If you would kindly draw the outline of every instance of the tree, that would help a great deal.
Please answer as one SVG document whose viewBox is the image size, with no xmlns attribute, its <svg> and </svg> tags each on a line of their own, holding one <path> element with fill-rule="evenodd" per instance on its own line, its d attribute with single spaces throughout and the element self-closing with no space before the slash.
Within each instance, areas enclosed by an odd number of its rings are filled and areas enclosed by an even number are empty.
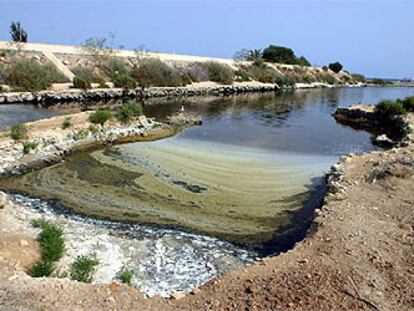
<svg viewBox="0 0 414 311">
<path fill-rule="evenodd" d="M 303 56 L 300 57 L 296 59 L 296 64 L 302 66 L 308 67 L 311 66 L 310 62 Z"/>
<path fill-rule="evenodd" d="M 336 73 L 339 73 L 343 68 L 342 64 L 338 62 L 333 62 L 335 63 L 330 63 L 328 67 L 329 67 L 329 69 Z"/>
<path fill-rule="evenodd" d="M 28 38 L 27 32 L 22 28 L 20 22 L 12 22 L 10 28 L 10 33 L 12 38 L 14 42 L 27 42 Z"/>
<path fill-rule="evenodd" d="M 286 47 L 270 45 L 270 46 L 264 49 L 263 54 L 263 59 L 266 61 L 279 63 L 290 64 L 295 64 L 296 62 L 296 57 L 293 50 L 289 48 Z"/>
<path fill-rule="evenodd" d="M 247 51 L 247 60 L 250 61 L 257 62 L 262 60 L 262 53 L 261 49 L 252 49 Z"/>
</svg>

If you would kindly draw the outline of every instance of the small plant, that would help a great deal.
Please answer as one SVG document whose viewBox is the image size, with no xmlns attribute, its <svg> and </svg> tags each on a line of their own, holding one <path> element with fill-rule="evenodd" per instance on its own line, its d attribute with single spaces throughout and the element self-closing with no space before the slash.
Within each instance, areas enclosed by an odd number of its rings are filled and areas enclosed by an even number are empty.
<svg viewBox="0 0 414 311">
<path fill-rule="evenodd" d="M 235 73 L 235 80 L 239 82 L 243 82 L 252 80 L 250 75 L 246 70 L 242 69 L 238 69 Z"/>
<path fill-rule="evenodd" d="M 97 130 L 96 126 L 92 125 L 89 125 L 88 130 L 90 132 L 93 134 L 97 133 L 98 129 Z"/>
<path fill-rule="evenodd" d="M 386 117 L 387 117 L 395 115 L 402 115 L 406 114 L 406 111 L 403 104 L 400 100 L 394 101 L 388 100 L 384 100 L 377 104 L 376 108 L 375 106 L 375 111 L 380 114 Z"/>
<path fill-rule="evenodd" d="M 65 117 L 61 127 L 62 129 L 66 129 L 70 127 L 72 125 L 71 120 L 71 118 L 69 117 Z"/>
<path fill-rule="evenodd" d="M 122 123 L 129 123 L 133 117 L 141 116 L 142 112 L 142 106 L 137 102 L 132 100 L 123 104 L 121 108 L 115 113 L 115 117 Z"/>
<path fill-rule="evenodd" d="M 112 115 L 110 111 L 105 109 L 101 109 L 103 110 L 99 110 L 93 113 L 89 116 L 89 120 L 90 122 L 95 124 L 99 124 L 103 126 L 107 121 L 111 119 Z"/>
<path fill-rule="evenodd" d="M 35 150 L 37 148 L 38 144 L 34 142 L 27 142 L 27 141 L 23 143 L 23 153 L 26 154 L 30 153 L 31 150 Z"/>
<path fill-rule="evenodd" d="M 14 125 L 11 127 L 11 131 L 10 135 L 13 140 L 18 141 L 16 140 L 26 139 L 28 136 L 28 129 L 25 125 L 21 124 L 19 125 Z"/>
<path fill-rule="evenodd" d="M 82 89 L 86 90 L 91 88 L 91 82 L 88 80 L 84 78 L 79 76 L 75 76 L 73 79 L 73 84 L 75 88 Z"/>
<path fill-rule="evenodd" d="M 4 209 L 4 204 L 0 204 L 0 209 Z"/>
<path fill-rule="evenodd" d="M 81 129 L 77 131 L 75 135 L 75 140 L 79 140 L 84 139 L 88 136 L 88 130 L 84 129 Z"/>
<path fill-rule="evenodd" d="M 132 286 L 132 280 L 134 275 L 134 271 L 130 269 L 124 269 L 126 268 L 122 269 L 119 275 L 119 280 L 124 284 L 129 285 L 127 286 Z"/>
<path fill-rule="evenodd" d="M 99 262 L 95 255 L 91 255 L 89 256 L 78 256 L 73 264 L 72 264 L 70 272 L 70 276 L 72 280 L 75 280 L 80 282 L 89 283 L 91 282 L 93 278 L 93 274 Z"/>
<path fill-rule="evenodd" d="M 29 270 L 28 272 L 31 276 L 36 277 L 42 277 L 51 275 L 54 269 L 54 263 L 58 261 L 63 255 L 64 251 L 64 244 L 63 233 L 62 229 L 51 223 L 42 219 L 32 221 L 32 226 L 36 228 L 40 228 L 41 231 L 38 237 L 38 240 L 40 244 L 41 252 L 41 259 L 34 264 Z"/>
</svg>

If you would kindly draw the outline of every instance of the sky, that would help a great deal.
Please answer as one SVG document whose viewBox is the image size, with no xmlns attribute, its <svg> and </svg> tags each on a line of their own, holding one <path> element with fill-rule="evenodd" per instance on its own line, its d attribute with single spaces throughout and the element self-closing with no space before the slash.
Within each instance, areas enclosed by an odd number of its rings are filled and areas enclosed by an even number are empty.
<svg viewBox="0 0 414 311">
<path fill-rule="evenodd" d="M 123 1 L 119 0 L 94 1 L 66 0 L 40 1 L 0 0 L 0 40 L 10 40 L 9 28 L 11 21 L 19 21 L 29 34 L 29 41 L 34 42 L 78 45 L 87 38 L 107 36 L 109 32 L 115 33 L 115 47 L 122 45 L 129 49 L 142 45 L 151 50 L 162 52 L 231 58 L 237 50 L 263 48 L 270 44 L 291 47 L 298 56 L 304 55 L 312 64 L 321 66 L 334 61 L 340 61 L 348 71 L 362 73 L 369 77 L 393 78 L 414 77 L 414 1 L 388 0 L 333 1 L 327 0 L 256 1 L 182 0 Z"/>
</svg>

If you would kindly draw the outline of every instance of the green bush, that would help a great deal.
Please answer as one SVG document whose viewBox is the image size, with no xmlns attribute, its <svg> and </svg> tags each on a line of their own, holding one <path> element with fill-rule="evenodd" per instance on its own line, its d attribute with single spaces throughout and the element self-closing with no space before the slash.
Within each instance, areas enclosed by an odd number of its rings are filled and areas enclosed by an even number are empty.
<svg viewBox="0 0 414 311">
<path fill-rule="evenodd" d="M 53 272 L 54 268 L 54 262 L 58 261 L 63 255 L 64 251 L 64 244 L 63 233 L 62 229 L 47 221 L 42 219 L 38 220 L 34 220 L 32 223 L 33 227 L 42 229 L 38 237 L 38 240 L 40 244 L 41 252 L 41 259 L 34 264 L 29 270 L 28 272 L 31 276 L 35 277 L 39 277 L 48 276 Z"/>
<path fill-rule="evenodd" d="M 234 74 L 230 67 L 227 66 L 214 61 L 209 61 L 201 64 L 201 66 L 205 68 L 208 74 L 208 79 L 215 82 L 225 84 L 232 84 L 234 79 Z"/>
<path fill-rule="evenodd" d="M 295 64 L 299 65 L 300 66 L 308 67 L 311 66 L 310 62 L 303 56 L 300 57 L 295 60 Z"/>
<path fill-rule="evenodd" d="M 394 101 L 388 100 L 384 100 L 377 104 L 377 105 L 374 110 L 384 116 L 403 115 L 407 112 L 406 111 L 403 104 L 400 100 Z"/>
<path fill-rule="evenodd" d="M 133 117 L 141 116 L 142 112 L 142 105 L 137 102 L 132 100 L 123 104 L 121 108 L 115 113 L 115 117 L 122 123 L 129 123 Z"/>
<path fill-rule="evenodd" d="M 91 83 L 90 81 L 85 79 L 85 78 L 79 76 L 75 76 L 73 80 L 73 83 L 75 88 L 82 89 L 86 90 L 91 88 Z"/>
<path fill-rule="evenodd" d="M 54 263 L 50 261 L 40 260 L 36 262 L 32 265 L 32 267 L 28 270 L 28 274 L 33 277 L 44 277 L 49 276 L 53 273 L 55 266 L 54 268 Z"/>
<path fill-rule="evenodd" d="M 392 84 L 391 82 L 383 80 L 384 79 L 378 78 L 373 78 L 371 81 L 372 83 L 377 85 L 384 86 Z"/>
<path fill-rule="evenodd" d="M 410 96 L 412 97 L 407 97 L 402 100 L 403 105 L 406 110 L 412 112 L 414 111 L 414 96 Z"/>
<path fill-rule="evenodd" d="M 264 49 L 262 55 L 263 59 L 269 62 L 272 62 L 288 64 L 295 64 L 296 62 L 296 57 L 293 50 L 287 47 L 270 45 L 270 46 Z"/>
<path fill-rule="evenodd" d="M 25 125 L 21 124 L 22 125 L 14 125 L 11 127 L 11 131 L 10 135 L 12 139 L 16 141 L 17 140 L 26 139 L 28 136 L 28 129 Z"/>
<path fill-rule="evenodd" d="M 183 79 L 178 71 L 160 60 L 155 58 L 149 58 L 141 61 L 138 66 L 133 70 L 132 75 L 138 82 L 140 86 L 147 87 L 151 86 L 162 87 L 175 87 L 184 85 Z"/>
<path fill-rule="evenodd" d="M 294 81 L 289 77 L 285 75 L 283 75 L 278 72 L 273 68 L 264 64 L 260 66 L 254 65 L 254 64 L 246 68 L 246 69 L 249 73 L 253 79 L 263 83 L 275 83 L 279 85 L 280 86 L 290 86 L 294 84 Z"/>
<path fill-rule="evenodd" d="M 132 89 L 136 87 L 136 80 L 129 75 L 130 74 L 121 73 L 115 75 L 112 80 L 114 84 L 116 87 L 120 87 L 128 89 Z"/>
<path fill-rule="evenodd" d="M 120 272 L 119 276 L 119 280 L 124 284 L 129 285 L 127 286 L 132 286 L 132 281 L 134 273 L 134 270 L 124 269 Z"/>
<path fill-rule="evenodd" d="M 22 58 L 13 61 L 10 66 L 6 70 L 6 82 L 13 87 L 25 91 L 37 91 L 47 89 L 53 83 L 67 82 L 67 79 L 51 64 L 42 65 L 33 59 Z"/>
<path fill-rule="evenodd" d="M 78 256 L 73 264 L 72 264 L 70 272 L 70 276 L 72 280 L 75 280 L 80 282 L 89 283 L 91 282 L 93 278 L 93 274 L 96 268 L 96 267 L 99 263 L 98 259 L 93 255 L 89 256 Z"/>
<path fill-rule="evenodd" d="M 321 75 L 321 77 L 322 81 L 331 85 L 335 84 L 337 81 L 332 75 L 328 73 L 325 73 Z"/>
<path fill-rule="evenodd" d="M 366 82 L 366 79 L 364 75 L 355 73 L 351 75 L 353 76 L 352 77 L 355 81 L 360 82 Z"/>
<path fill-rule="evenodd" d="M 95 124 L 99 124 L 103 126 L 107 121 L 111 119 L 112 115 L 110 111 L 106 109 L 102 109 L 93 113 L 89 116 L 89 120 L 90 122 Z"/>
<path fill-rule="evenodd" d="M 338 62 L 333 62 L 335 63 L 330 63 L 328 66 L 329 69 L 336 73 L 339 73 L 343 68 L 342 64 Z"/>
<path fill-rule="evenodd" d="M 24 154 L 28 154 L 31 150 L 35 150 L 37 148 L 38 144 L 33 142 L 24 142 L 23 145 L 23 152 Z"/>
<path fill-rule="evenodd" d="M 116 76 L 121 75 L 129 75 L 129 72 L 125 63 L 125 62 L 118 58 L 113 57 L 109 57 L 105 62 L 103 65 L 103 69 L 105 74 L 113 80 L 114 80 Z"/>
<path fill-rule="evenodd" d="M 238 69 L 235 73 L 235 80 L 239 82 L 251 81 L 251 76 L 246 70 L 242 69 Z"/>
<path fill-rule="evenodd" d="M 62 129 L 66 129 L 68 128 L 72 125 L 71 122 L 71 118 L 69 117 L 65 117 L 63 122 L 61 126 Z"/>
</svg>

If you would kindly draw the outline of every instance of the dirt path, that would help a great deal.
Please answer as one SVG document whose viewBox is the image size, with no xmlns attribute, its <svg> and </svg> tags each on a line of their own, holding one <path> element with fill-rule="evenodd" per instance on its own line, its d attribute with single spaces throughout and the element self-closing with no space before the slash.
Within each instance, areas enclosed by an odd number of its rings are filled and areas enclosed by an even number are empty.
<svg viewBox="0 0 414 311">
<path fill-rule="evenodd" d="M 64 279 L 32 279 L 22 272 L 24 264 L 28 264 L 36 258 L 33 236 L 22 231 L 18 237 L 12 237 L 16 229 L 8 226 L 7 212 L 12 207 L 8 202 L 0 212 L 1 229 L 0 244 L 0 310 L 360 310 L 414 310 L 414 153 L 413 136 L 408 147 L 343 158 L 336 167 L 337 177 L 330 180 L 331 193 L 327 195 L 323 207 L 317 211 L 311 233 L 292 250 L 279 256 L 263 260 L 246 269 L 227 272 L 188 295 L 176 295 L 175 299 L 152 298 L 146 300 L 137 290 L 116 284 L 106 285 L 82 284 Z M 23 248 L 27 254 L 15 259 L 16 253 L 23 254 Z M 410 115 L 410 122 L 414 125 L 414 117 Z M 28 243 L 20 243 L 22 239 Z"/>
</svg>

